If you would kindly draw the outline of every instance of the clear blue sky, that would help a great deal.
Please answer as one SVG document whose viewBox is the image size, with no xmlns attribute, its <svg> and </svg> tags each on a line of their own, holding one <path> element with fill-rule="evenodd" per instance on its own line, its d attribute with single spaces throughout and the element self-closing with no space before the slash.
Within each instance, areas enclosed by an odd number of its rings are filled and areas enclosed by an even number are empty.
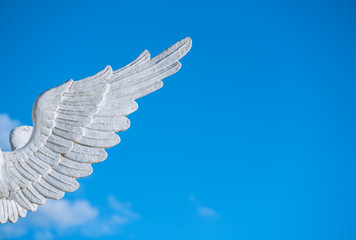
<svg viewBox="0 0 356 240">
<path fill-rule="evenodd" d="M 109 65 L 117 69 L 129 63 L 146 48 L 153 56 L 188 35 L 194 40 L 191 52 L 181 60 L 183 66 L 179 73 L 165 80 L 165 87 L 157 92 L 139 100 L 139 110 L 130 116 L 132 124 L 130 129 L 120 135 L 123 141 L 109 152 L 109 157 L 105 162 L 94 165 L 94 174 L 79 181 L 81 186 L 77 192 L 66 194 L 61 206 L 50 202 L 52 210 L 30 213 L 17 224 L 0 226 L 0 238 L 17 239 L 78 239 L 97 238 L 101 239 L 174 240 L 245 240 L 356 239 L 356 147 L 355 109 L 356 101 L 356 4 L 352 1 L 187 1 L 0 1 L 0 64 L 1 86 L 0 91 L 1 113 L 24 124 L 32 125 L 31 114 L 32 105 L 39 94 L 72 78 L 76 80 L 92 75 Z M 48 215 L 54 209 L 64 209 L 53 216 Z M 74 221 L 76 215 L 81 221 Z"/>
</svg>

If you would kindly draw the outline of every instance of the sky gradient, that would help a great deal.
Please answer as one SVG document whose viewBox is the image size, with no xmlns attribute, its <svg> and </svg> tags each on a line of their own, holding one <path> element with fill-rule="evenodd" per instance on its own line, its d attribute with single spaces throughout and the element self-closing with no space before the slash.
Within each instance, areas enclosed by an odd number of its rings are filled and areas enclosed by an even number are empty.
<svg viewBox="0 0 356 240">
<path fill-rule="evenodd" d="M 39 94 L 70 79 L 79 80 L 97 73 L 107 65 L 117 69 L 129 63 L 146 49 L 154 56 L 188 35 L 193 41 L 192 49 L 182 60 L 182 70 L 164 81 L 165 86 L 157 92 L 138 100 L 139 110 L 130 115 L 131 127 L 120 135 L 122 142 L 117 146 L 108 150 L 109 156 L 105 162 L 93 165 L 94 171 L 90 177 L 79 179 L 80 187 L 75 193 L 68 193 L 61 201 L 51 201 L 15 224 L 0 225 L 0 239 L 53 239 L 222 240 L 248 240 L 271 239 L 275 240 L 356 239 L 356 174 L 356 129 L 355 125 L 356 87 L 356 4 L 351 1 L 167 1 L 0 1 L 0 73 L 1 77 L 0 100 L 0 147 L 6 149 L 7 134 L 16 124 L 32 125 L 31 112 L 33 103 Z"/>
</svg>

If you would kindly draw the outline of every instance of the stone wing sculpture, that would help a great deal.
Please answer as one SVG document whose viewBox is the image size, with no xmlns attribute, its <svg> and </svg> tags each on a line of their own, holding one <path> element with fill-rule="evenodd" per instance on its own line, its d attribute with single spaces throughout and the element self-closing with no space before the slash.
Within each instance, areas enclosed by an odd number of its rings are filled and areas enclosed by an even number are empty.
<svg viewBox="0 0 356 240">
<path fill-rule="evenodd" d="M 150 60 L 149 51 L 144 51 L 139 57 L 128 65 L 116 71 L 112 71 L 110 66 L 93 76 L 79 81 L 70 80 L 59 86 L 42 93 L 37 99 L 34 105 L 32 115 L 34 127 L 25 126 L 14 129 L 9 136 L 13 152 L 0 152 L 0 222 L 4 223 L 8 220 L 13 223 L 18 220 L 18 216 L 25 217 L 28 210 L 36 211 L 38 205 L 44 205 L 47 199 L 61 199 L 65 192 L 73 192 L 80 186 L 75 179 L 90 175 L 93 171 L 91 164 L 101 162 L 107 158 L 106 148 L 114 147 L 121 140 L 115 132 L 123 131 L 129 128 L 130 122 L 125 116 L 137 110 L 138 106 L 135 100 L 157 90 L 163 86 L 162 79 L 176 73 L 181 67 L 179 60 L 190 50 L 192 42 L 190 38 L 185 38 Z"/>
</svg>

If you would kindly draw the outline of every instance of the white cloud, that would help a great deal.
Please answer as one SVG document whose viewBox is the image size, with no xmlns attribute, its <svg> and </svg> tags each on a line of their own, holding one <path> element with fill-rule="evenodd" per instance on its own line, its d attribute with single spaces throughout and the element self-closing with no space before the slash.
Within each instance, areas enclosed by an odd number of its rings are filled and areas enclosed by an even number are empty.
<svg viewBox="0 0 356 240">
<path fill-rule="evenodd" d="M 198 206 L 197 209 L 198 214 L 205 217 L 217 217 L 217 212 L 216 214 L 215 210 L 212 209 L 204 206 Z"/>
<path fill-rule="evenodd" d="M 97 238 L 101 237 L 105 235 L 111 235 L 117 233 L 122 232 L 124 226 L 134 221 L 141 219 L 141 216 L 137 213 L 131 210 L 132 204 L 128 202 L 122 202 L 118 200 L 112 195 L 107 198 L 108 204 L 110 215 L 105 218 L 101 218 L 92 223 L 94 224 L 91 228 L 90 226 L 82 230 L 82 234 L 89 237 L 93 237 Z"/>
<path fill-rule="evenodd" d="M 40 232 L 35 232 L 34 237 L 35 240 L 49 240 L 54 239 L 54 236 L 52 232 L 48 231 L 38 231 Z"/>
<path fill-rule="evenodd" d="M 20 125 L 20 122 L 16 120 L 12 120 L 7 114 L 3 113 L 1 113 L 0 116 L 0 148 L 5 151 L 11 150 L 11 148 L 9 142 L 9 135 L 11 130 L 16 127 Z"/>
<path fill-rule="evenodd" d="M 196 207 L 197 214 L 203 217 L 207 217 L 214 218 L 220 217 L 219 216 L 214 209 L 204 206 L 197 200 L 195 196 L 191 195 L 189 198 Z"/>
<path fill-rule="evenodd" d="M 44 206 L 39 206 L 38 211 L 34 213 L 30 213 L 25 219 L 20 219 L 18 223 L 14 224 L 7 223 L 4 225 L 0 226 L 0 239 L 14 239 L 25 236 L 28 238 L 38 240 L 45 240 L 55 239 L 62 236 L 70 236 L 75 234 L 79 234 L 86 237 L 94 238 L 98 238 L 123 232 L 124 226 L 141 218 L 139 214 L 131 211 L 131 203 L 118 201 L 114 196 L 109 196 L 106 204 L 99 208 L 94 206 L 86 200 L 78 200 L 70 201 L 66 199 L 56 200 L 48 200 Z"/>
<path fill-rule="evenodd" d="M 60 229 L 64 229 L 72 227 L 81 226 L 97 218 L 98 214 L 98 209 L 92 206 L 88 201 L 84 200 L 78 200 L 71 202 L 65 199 L 59 201 L 53 200 L 47 200 L 46 204 L 39 208 L 38 212 L 34 215 L 33 220 L 36 225 L 44 227 L 48 227 L 49 224 L 53 224 L 55 226 Z"/>
<path fill-rule="evenodd" d="M 112 195 L 108 197 L 108 202 L 111 207 L 116 211 L 115 219 L 119 222 L 126 223 L 131 222 L 131 221 L 140 219 L 142 217 L 137 213 L 136 213 L 131 210 L 132 206 L 132 204 L 128 202 L 121 202 L 119 201 Z"/>
<path fill-rule="evenodd" d="M 23 224 L 16 225 L 12 224 L 6 224 L 2 226 L 1 225 L 1 230 L 0 239 L 14 239 L 20 237 L 21 237 L 27 234 L 27 228 L 23 226 Z"/>
</svg>

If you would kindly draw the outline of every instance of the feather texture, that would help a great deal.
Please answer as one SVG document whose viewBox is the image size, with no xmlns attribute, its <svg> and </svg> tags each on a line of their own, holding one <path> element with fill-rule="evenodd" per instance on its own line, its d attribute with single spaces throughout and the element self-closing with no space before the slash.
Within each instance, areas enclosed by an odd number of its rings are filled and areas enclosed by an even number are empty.
<svg viewBox="0 0 356 240">
<path fill-rule="evenodd" d="M 185 38 L 155 57 L 151 59 L 149 51 L 144 51 L 136 59 L 126 66 L 116 71 L 112 70 L 110 66 L 93 76 L 77 81 L 70 80 L 59 86 L 46 91 L 38 97 L 34 105 L 32 116 L 34 124 L 31 137 L 25 146 L 12 152 L 0 152 L 0 162 L 1 166 L 0 171 L 0 212 L 0 223 L 11 222 L 17 222 L 18 216 L 25 217 L 27 210 L 36 211 L 38 205 L 44 205 L 47 199 L 61 199 L 65 193 L 74 191 L 79 187 L 79 183 L 74 179 L 90 175 L 93 170 L 91 164 L 104 161 L 107 157 L 105 149 L 114 146 L 120 142 L 120 137 L 114 133 L 126 130 L 130 125 L 130 121 L 126 116 L 138 109 L 136 99 L 144 96 L 162 87 L 164 82 L 160 81 L 176 72 L 182 67 L 178 60 L 188 52 L 191 46 L 191 38 Z"/>
</svg>

